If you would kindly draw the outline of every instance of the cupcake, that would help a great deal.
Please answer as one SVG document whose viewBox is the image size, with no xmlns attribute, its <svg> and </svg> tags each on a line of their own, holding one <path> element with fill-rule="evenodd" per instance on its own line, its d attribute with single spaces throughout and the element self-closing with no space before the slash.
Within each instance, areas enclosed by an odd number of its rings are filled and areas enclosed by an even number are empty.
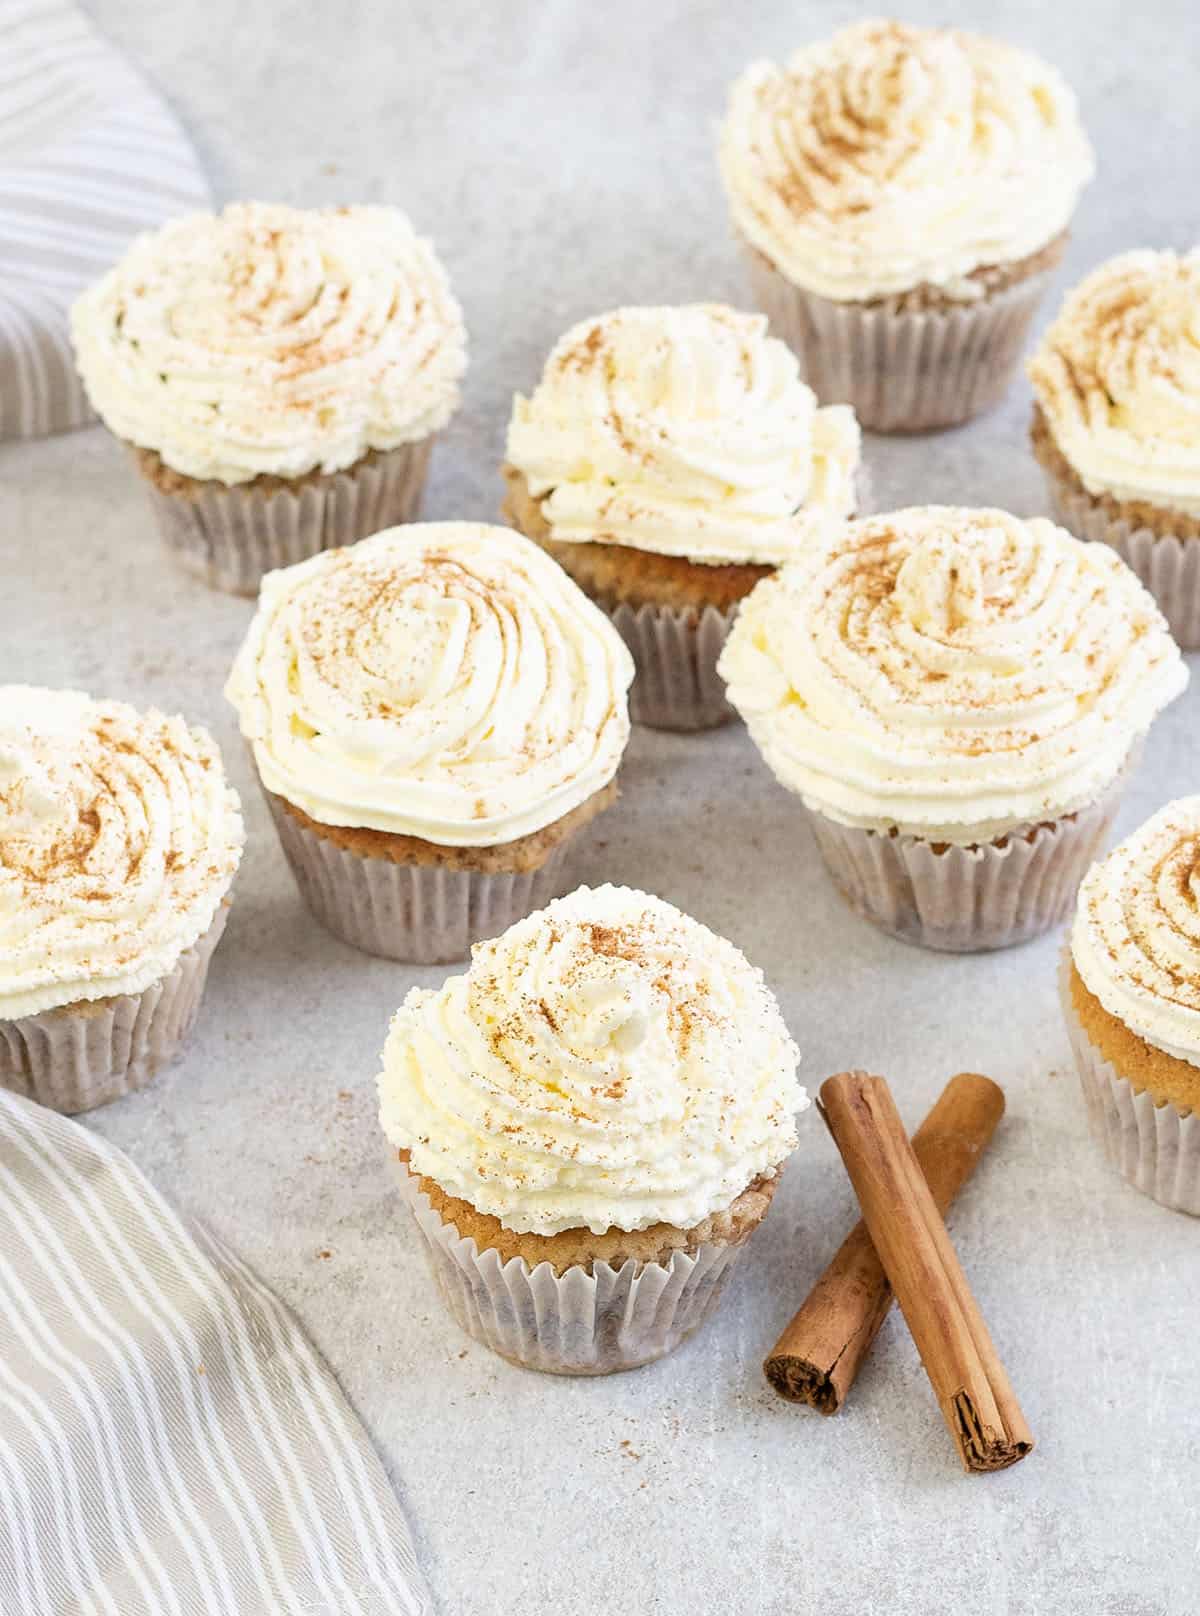
<svg viewBox="0 0 1200 1616">
<path fill-rule="evenodd" d="M 1064 249 L 1068 224 L 1094 164 L 1071 91 L 1053 69 L 1025 51 L 971 33 L 874 20 L 851 25 L 826 42 L 803 48 L 784 67 L 758 62 L 734 84 L 720 138 L 720 166 L 736 230 L 747 250 L 758 302 L 800 356 L 803 373 L 823 400 L 851 402 L 863 426 L 883 432 L 956 426 L 998 402 L 1013 375 L 1037 303 Z"/>
<path fill-rule="evenodd" d="M 720 671 L 760 750 L 782 784 L 800 795 L 828 870 L 853 908 L 895 936 L 936 949 L 970 951 L 1021 943 L 1066 918 L 1080 880 L 1106 834 L 1127 772 L 1154 717 L 1187 685 L 1187 670 L 1151 597 L 1111 549 L 1081 543 L 1045 519 L 1025 521 L 998 510 L 921 507 L 857 522 L 756 588 L 744 604 L 721 659 Z"/>
<path fill-rule="evenodd" d="M 538 546 L 508 530 L 466 522 L 401 527 L 266 576 L 257 611 L 225 689 L 248 743 L 287 858 L 310 909 L 331 932 L 367 952 L 419 964 L 463 958 L 477 939 L 494 934 L 564 890 L 569 842 L 616 797 L 615 776 L 630 732 L 626 698 L 634 667 L 624 643 L 605 617 Z"/>
<path fill-rule="evenodd" d="M 253 596 L 264 573 L 417 516 L 433 437 L 452 417 L 465 364 L 465 335 L 460 311 L 432 248 L 396 208 L 375 206 L 311 210 L 247 202 L 182 218 L 137 239 L 121 261 L 75 302 L 71 317 L 77 364 L 92 406 L 110 430 L 130 448 L 168 546 L 185 566 L 216 588 Z"/>
<path fill-rule="evenodd" d="M 1069 295 L 1057 320 L 1047 332 L 1029 367 L 1036 399 L 1032 431 L 1034 451 L 1045 471 L 1057 517 L 1079 537 L 1110 543 L 1154 594 L 1178 643 L 1186 649 L 1200 649 L 1200 252 L 1181 256 L 1171 252 L 1135 251 L 1113 259 L 1093 272 Z"/>
<path fill-rule="evenodd" d="M 437 991 L 412 989 L 392 1022 L 379 1081 L 381 1123 L 439 1289 L 460 1326 L 513 1363 L 557 1373 L 601 1374 L 635 1367 L 669 1352 L 701 1325 L 715 1306 L 738 1254 L 769 1208 L 780 1166 L 796 1144 L 794 1115 L 809 1103 L 796 1078 L 798 1055 L 763 977 L 734 946 L 659 898 L 620 887 L 580 888 L 474 950 L 470 968 Z"/>
<path fill-rule="evenodd" d="M 1067 1025 L 1093 1130 L 1111 1161 L 1128 1181 L 1161 1204 L 1200 1215 L 1200 925 L 1200 795 L 1170 803 L 1086 875 L 1080 891 L 1063 972 L 1063 1001 Z"/>
<path fill-rule="evenodd" d="M 0 685 L 0 1086 L 67 1114 L 86 1111 L 146 1085 L 179 1050 L 196 1017 L 213 951 L 224 928 L 229 891 L 240 860 L 244 833 L 237 794 L 226 783 L 219 753 L 208 732 L 153 710 L 142 714 L 117 701 L 95 701 L 80 692 Z"/>
<path fill-rule="evenodd" d="M 714 667 L 738 603 L 761 578 L 802 551 L 813 536 L 853 512 L 860 434 L 851 410 L 819 407 L 787 346 L 769 336 L 765 319 L 712 304 L 669 308 L 624 308 L 579 324 L 554 347 L 532 398 L 516 397 L 508 433 L 505 515 L 512 524 L 543 545 L 609 614 L 633 653 L 638 672 L 630 701 L 634 720 L 667 729 L 694 730 L 719 724 L 732 717 Z"/>
</svg>

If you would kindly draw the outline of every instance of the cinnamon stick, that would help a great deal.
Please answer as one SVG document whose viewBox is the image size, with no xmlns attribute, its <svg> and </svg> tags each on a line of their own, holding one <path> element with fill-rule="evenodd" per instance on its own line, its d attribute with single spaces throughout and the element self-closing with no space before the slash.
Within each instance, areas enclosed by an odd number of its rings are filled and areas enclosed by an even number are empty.
<svg viewBox="0 0 1200 1616">
<path fill-rule="evenodd" d="M 969 1472 L 1002 1469 L 1022 1459 L 1033 1448 L 1033 1438 L 957 1258 L 884 1079 L 853 1070 L 828 1079 L 820 1091 L 820 1107 L 854 1186 L 868 1231 L 908 1325 L 963 1464 Z"/>
<path fill-rule="evenodd" d="M 785 1399 L 809 1404 L 826 1416 L 840 1409 L 895 1297 L 864 1222 L 858 1222 L 766 1358 L 762 1367 L 769 1383 Z M 911 1141 L 939 1212 L 944 1214 L 991 1139 L 1005 1107 L 1001 1087 L 979 1074 L 961 1073 L 951 1079 Z"/>
</svg>

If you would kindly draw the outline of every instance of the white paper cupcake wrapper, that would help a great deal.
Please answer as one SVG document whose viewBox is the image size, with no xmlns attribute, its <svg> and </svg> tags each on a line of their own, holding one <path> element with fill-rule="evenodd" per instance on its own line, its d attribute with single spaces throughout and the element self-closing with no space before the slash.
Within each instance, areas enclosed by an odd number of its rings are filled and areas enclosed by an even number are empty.
<svg viewBox="0 0 1200 1616">
<path fill-rule="evenodd" d="M 570 888 L 567 865 L 570 837 L 555 846 L 542 867 L 528 873 L 492 874 L 427 865 L 406 865 L 350 852 L 305 827 L 269 793 L 265 793 L 281 843 L 304 900 L 316 919 L 339 939 L 367 953 L 411 964 L 451 963 L 468 957 L 472 943 L 495 936 Z"/>
<path fill-rule="evenodd" d="M 649 604 L 636 608 L 623 604 L 604 608 L 632 653 L 637 670 L 629 700 L 632 721 L 651 727 L 681 731 L 693 731 L 720 726 L 736 717 L 715 667 L 733 622 L 737 607 L 725 612 L 708 605 L 701 612 Z"/>
<path fill-rule="evenodd" d="M 948 311 L 898 312 L 886 306 L 841 303 L 815 295 L 791 283 L 752 248 L 747 253 L 756 301 L 768 317 L 773 333 L 787 341 L 800 360 L 802 373 L 822 404 L 852 403 L 862 427 L 879 432 L 911 432 L 956 426 L 999 403 L 1015 373 L 1034 313 L 1051 276 L 1042 271 L 1004 290 Z"/>
<path fill-rule="evenodd" d="M 1079 885 L 1110 829 L 1129 768 L 1102 799 L 1068 819 L 1036 828 L 1028 840 L 1018 831 L 1001 846 L 949 847 L 939 853 L 926 841 L 907 835 L 892 836 L 844 826 L 810 809 L 807 813 L 819 848 L 833 879 L 853 909 L 885 931 L 905 941 L 938 950 L 954 952 L 984 951 L 1016 945 L 1050 930 L 1068 917 Z"/>
<path fill-rule="evenodd" d="M 1112 1165 L 1130 1184 L 1164 1206 L 1200 1217 L 1200 1116 L 1169 1104 L 1157 1106 L 1148 1090 L 1138 1092 L 1096 1048 L 1080 1022 L 1069 991 L 1070 953 L 1065 949 L 1059 973 L 1063 1011 L 1092 1131 Z"/>
<path fill-rule="evenodd" d="M 167 493 L 143 477 L 160 532 L 180 564 L 214 588 L 238 595 L 256 595 L 265 572 L 298 563 L 325 549 L 347 545 L 384 528 L 414 520 L 419 512 L 433 439 L 429 438 L 363 459 L 345 471 L 269 492 L 246 485 L 203 484 L 189 493 Z"/>
<path fill-rule="evenodd" d="M 176 1056 L 195 1022 L 204 991 L 210 960 L 225 926 L 227 906 L 223 904 L 206 934 L 181 955 L 172 972 L 139 993 L 57 1008 L 14 1020 L 0 1021 L 0 1086 L 68 1115 L 91 1110 L 145 1086 Z"/>
<path fill-rule="evenodd" d="M 666 1355 L 699 1329 L 715 1308 L 743 1244 L 702 1244 L 695 1253 L 674 1252 L 668 1265 L 640 1263 L 631 1258 L 619 1270 L 601 1262 L 557 1275 L 549 1262 L 532 1269 L 518 1256 L 503 1262 L 494 1248 L 480 1252 L 473 1238 L 463 1238 L 453 1225 L 444 1223 L 403 1163 L 391 1152 L 401 1190 L 422 1235 L 431 1272 L 446 1305 L 462 1329 L 512 1363 L 545 1372 L 573 1375 L 601 1375 L 634 1368 Z"/>
<path fill-rule="evenodd" d="M 1178 645 L 1185 650 L 1200 649 L 1200 539 L 1157 531 L 1124 519 L 1114 519 L 1084 491 L 1069 485 L 1047 470 L 1046 477 L 1056 520 L 1078 538 L 1111 545 L 1155 598 Z"/>
</svg>

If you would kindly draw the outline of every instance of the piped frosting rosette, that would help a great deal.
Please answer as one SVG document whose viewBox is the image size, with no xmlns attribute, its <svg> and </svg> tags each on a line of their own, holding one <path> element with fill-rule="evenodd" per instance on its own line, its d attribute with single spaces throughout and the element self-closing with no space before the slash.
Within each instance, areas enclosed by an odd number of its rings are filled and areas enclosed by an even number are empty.
<svg viewBox="0 0 1200 1616">
<path fill-rule="evenodd" d="M 1200 1066 L 1200 796 L 1171 802 L 1092 869 L 1081 886 L 1071 940 L 1071 954 L 1083 983 L 1105 1009 L 1149 1043 L 1178 1059 Z"/>
<path fill-rule="evenodd" d="M 719 665 L 732 701 L 776 776 L 814 811 L 837 824 L 967 846 L 1074 813 L 1101 797 L 1121 774 L 1133 748 L 1159 711 L 1185 687 L 1188 672 L 1151 597 L 1113 551 L 1077 541 L 1045 519 L 1023 520 L 998 510 L 920 507 L 854 523 L 757 587 L 744 604 Z"/>
<path fill-rule="evenodd" d="M 1058 447 L 1089 492 L 1123 501 L 1137 501 L 1200 519 L 1200 250 L 1182 256 L 1172 252 L 1134 251 L 1105 262 L 1072 291 L 1029 366 L 1039 407 Z"/>
<path fill-rule="evenodd" d="M 220 215 L 193 214 L 137 239 L 123 259 L 75 303 L 71 322 L 79 367 L 94 409 L 118 437 L 156 453 L 176 472 L 233 485 L 266 473 L 287 478 L 345 469 L 372 450 L 387 450 L 426 438 L 445 424 L 456 406 L 465 360 L 465 336 L 460 311 L 432 248 L 396 208 L 375 206 L 304 210 L 276 204 L 245 203 L 228 206 Z"/>
<path fill-rule="evenodd" d="M 207 732 L 155 711 L 139 713 L 119 702 L 95 701 L 78 692 L 13 685 L 0 687 L 0 1021 L 16 1021 L 58 1006 L 140 993 L 172 972 L 182 956 L 209 931 L 236 871 L 244 842 L 237 794 L 226 784 L 219 754 Z"/>
<path fill-rule="evenodd" d="M 968 278 L 977 268 L 1013 262 L 1035 253 L 1065 229 L 1094 164 L 1071 90 L 1053 69 L 1025 51 L 969 33 L 872 20 L 849 26 L 831 39 L 802 49 L 783 67 L 764 62 L 751 66 L 733 87 L 720 141 L 721 167 L 735 222 L 742 235 L 794 284 L 831 300 L 870 301 L 929 284 L 966 301 L 981 294 Z"/>
<path fill-rule="evenodd" d="M 464 522 L 401 527 L 267 576 L 257 612 L 226 686 L 266 787 L 323 825 L 361 827 L 417 837 L 446 846 L 490 846 L 523 837 L 564 816 L 612 781 L 629 735 L 626 691 L 633 675 L 632 658 L 607 619 L 536 544 L 508 530 Z"/>
<path fill-rule="evenodd" d="M 508 435 L 507 460 L 525 476 L 556 541 L 616 543 L 702 563 L 779 563 L 797 555 L 812 534 L 853 511 L 860 436 L 852 411 L 844 406 L 820 408 L 786 345 L 768 334 L 766 318 L 715 305 L 620 309 L 576 325 L 554 346 L 533 396 L 516 398 Z"/>
<path fill-rule="evenodd" d="M 550 1234 L 570 1228 L 637 1230 L 663 1223 L 686 1229 L 728 1206 L 758 1175 L 771 1174 L 795 1145 L 794 1116 L 808 1101 L 795 1076 L 798 1057 L 770 990 L 735 947 L 660 899 L 625 888 L 579 889 L 474 950 L 471 968 L 436 991 L 412 989 L 392 1023 L 379 1080 L 382 1125 L 393 1146 L 410 1151 L 413 1170 L 514 1230 Z"/>
</svg>

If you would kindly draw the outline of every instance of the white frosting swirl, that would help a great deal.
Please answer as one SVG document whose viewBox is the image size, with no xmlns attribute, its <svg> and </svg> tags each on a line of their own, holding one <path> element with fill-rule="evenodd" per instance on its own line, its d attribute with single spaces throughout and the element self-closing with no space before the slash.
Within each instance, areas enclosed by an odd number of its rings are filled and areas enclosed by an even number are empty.
<svg viewBox="0 0 1200 1616">
<path fill-rule="evenodd" d="M 1089 492 L 1125 501 L 1142 501 L 1200 518 L 1200 248 L 1182 257 L 1172 252 L 1134 251 L 1101 265 L 1072 291 L 1028 367 L 1037 398 L 1054 440 Z"/>
<path fill-rule="evenodd" d="M 368 453 L 424 438 L 445 425 L 458 403 L 458 382 L 465 368 L 465 334 L 460 311 L 435 253 L 398 209 L 378 205 L 305 211 L 277 204 L 247 203 L 228 206 L 220 215 L 194 214 L 138 238 L 117 265 L 77 300 L 71 315 L 78 367 L 94 409 L 116 436 L 159 454 L 166 465 L 187 476 L 236 484 L 266 473 L 288 478 L 343 469 Z"/>
<path fill-rule="evenodd" d="M 846 525 L 841 534 L 759 584 L 743 604 L 718 666 L 730 696 L 776 776 L 810 807 L 843 824 L 969 845 L 1076 811 L 1102 795 L 1158 712 L 1186 686 L 1187 670 L 1153 599 L 1108 546 L 1081 543 L 1045 519 L 1025 521 L 998 510 L 922 506 Z"/>
<path fill-rule="evenodd" d="M 789 347 L 768 335 L 766 319 L 714 304 L 676 307 L 623 308 L 576 325 L 554 346 L 532 398 L 516 397 L 508 433 L 507 460 L 524 474 L 556 541 L 615 543 L 704 563 L 778 563 L 795 556 L 814 533 L 853 512 L 860 431 L 849 406 L 819 408 Z"/>
<path fill-rule="evenodd" d="M 470 523 L 409 524 L 266 575 L 257 611 L 226 687 L 267 788 L 327 825 L 367 827 L 453 846 L 486 846 L 513 841 L 561 818 L 609 783 L 615 774 L 629 734 L 626 693 L 634 675 L 631 655 L 610 622 L 538 545 L 506 529 Z"/>
<path fill-rule="evenodd" d="M 635 1230 L 661 1222 L 685 1229 L 728 1207 L 755 1178 L 776 1168 L 796 1145 L 794 1115 L 809 1103 L 796 1078 L 797 1055 L 772 994 L 738 949 L 662 900 L 623 887 L 578 890 L 510 928 L 500 939 L 475 946 L 469 972 L 449 979 L 439 992 L 413 988 L 392 1022 L 379 1079 L 381 1125 L 393 1146 L 410 1151 L 412 1169 L 516 1231 L 551 1234 L 570 1228 Z"/>
<path fill-rule="evenodd" d="M 1071 938 L 1071 954 L 1083 983 L 1105 1009 L 1149 1043 L 1182 1060 L 1200 1067 L 1200 795 L 1169 803 L 1102 861 L 1093 865 L 1081 886 Z"/>
<path fill-rule="evenodd" d="M 226 783 L 219 753 L 208 732 L 152 710 L 143 715 L 117 701 L 94 701 L 80 692 L 0 685 L 0 1019 L 14 1020 L 58 1006 L 140 992 L 171 972 L 181 955 L 208 930 L 237 870 L 244 840 L 238 797 Z"/>
<path fill-rule="evenodd" d="M 734 85 L 720 139 L 720 164 L 735 223 L 743 236 L 795 284 L 833 300 L 868 301 L 930 284 L 961 300 L 978 296 L 981 288 L 966 277 L 979 268 L 1017 261 L 1041 249 L 1065 229 L 1094 164 L 1071 90 L 1051 67 L 1021 49 L 968 33 L 874 20 L 859 23 L 797 53 L 784 69 L 768 62 L 752 65 Z"/>
</svg>

